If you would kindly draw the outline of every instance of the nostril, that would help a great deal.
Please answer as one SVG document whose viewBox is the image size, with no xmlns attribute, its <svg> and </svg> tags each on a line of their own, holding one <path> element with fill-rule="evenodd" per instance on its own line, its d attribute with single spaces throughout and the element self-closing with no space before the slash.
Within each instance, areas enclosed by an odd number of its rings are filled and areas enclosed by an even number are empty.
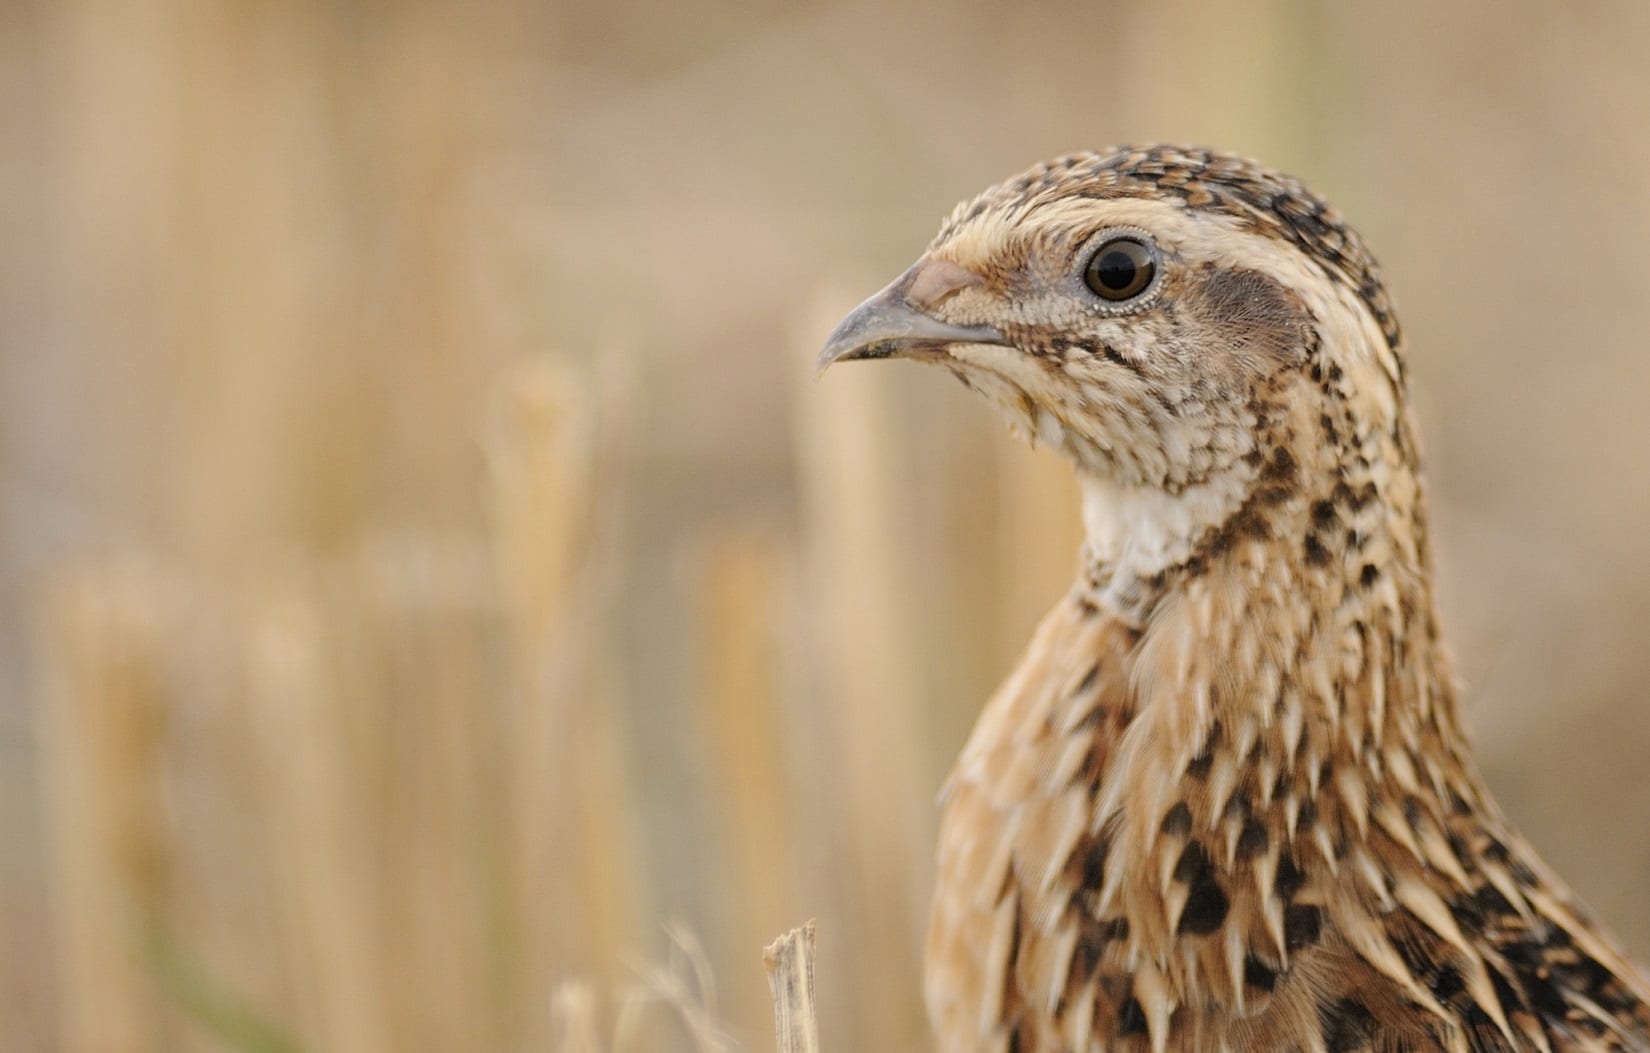
<svg viewBox="0 0 1650 1053">
<path fill-rule="evenodd" d="M 928 312 L 964 289 L 982 285 L 984 280 L 981 276 L 957 264 L 938 258 L 926 258 L 913 267 L 903 295 L 907 303 L 920 310 Z"/>
</svg>

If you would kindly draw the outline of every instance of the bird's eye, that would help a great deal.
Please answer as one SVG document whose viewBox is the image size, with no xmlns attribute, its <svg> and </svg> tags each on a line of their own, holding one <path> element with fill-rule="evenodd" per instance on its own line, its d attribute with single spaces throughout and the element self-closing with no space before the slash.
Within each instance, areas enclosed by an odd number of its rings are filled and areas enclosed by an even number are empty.
<svg viewBox="0 0 1650 1053">
<path fill-rule="evenodd" d="M 1125 301 L 1139 295 L 1150 286 L 1156 271 L 1156 261 L 1153 251 L 1145 244 L 1135 237 L 1118 237 L 1107 241 L 1092 255 L 1085 269 L 1084 278 L 1089 289 L 1104 300 L 1115 302 Z"/>
</svg>

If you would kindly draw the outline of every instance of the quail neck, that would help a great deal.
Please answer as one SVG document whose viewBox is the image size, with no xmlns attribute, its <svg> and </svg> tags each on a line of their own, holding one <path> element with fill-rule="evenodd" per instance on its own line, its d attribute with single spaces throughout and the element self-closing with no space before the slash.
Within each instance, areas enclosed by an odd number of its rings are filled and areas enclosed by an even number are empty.
<svg viewBox="0 0 1650 1053">
<path fill-rule="evenodd" d="M 1407 403 L 1402 336 L 1372 255 L 1338 213 L 1296 181 L 1233 155 L 1155 145 L 1073 155 L 1037 166 L 959 206 L 915 265 L 848 316 L 828 340 L 820 362 L 902 357 L 942 366 L 997 407 L 1018 434 L 1064 453 L 1081 482 L 1087 539 L 1076 584 L 1039 627 L 1019 666 L 989 702 L 947 785 L 924 986 L 942 1050 L 1435 1050 L 1650 1048 L 1646 982 L 1503 821 L 1474 767 L 1456 713 L 1456 688 L 1434 614 L 1419 452 Z"/>
</svg>

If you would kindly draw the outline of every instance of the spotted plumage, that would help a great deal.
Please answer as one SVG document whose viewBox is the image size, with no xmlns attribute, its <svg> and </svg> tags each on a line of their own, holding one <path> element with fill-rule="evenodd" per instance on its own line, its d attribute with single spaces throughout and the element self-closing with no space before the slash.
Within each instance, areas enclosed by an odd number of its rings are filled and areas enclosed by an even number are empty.
<svg viewBox="0 0 1650 1053">
<path fill-rule="evenodd" d="M 1401 331 L 1372 256 L 1339 215 L 1296 181 L 1229 155 L 1169 146 L 1074 155 L 1038 166 L 956 209 L 922 259 L 833 333 L 821 361 L 904 356 L 942 365 L 1001 409 L 1014 429 L 1067 455 L 1083 485 L 1086 537 L 1079 580 L 1039 627 L 1018 667 L 986 707 L 945 788 L 938 874 L 927 952 L 926 994 L 939 1050 L 1015 1053 L 1115 1050 L 1447 1051 L 1650 1049 L 1650 985 L 1502 819 L 1467 751 L 1450 664 L 1435 620 L 1418 448 L 1406 400 Z"/>
</svg>

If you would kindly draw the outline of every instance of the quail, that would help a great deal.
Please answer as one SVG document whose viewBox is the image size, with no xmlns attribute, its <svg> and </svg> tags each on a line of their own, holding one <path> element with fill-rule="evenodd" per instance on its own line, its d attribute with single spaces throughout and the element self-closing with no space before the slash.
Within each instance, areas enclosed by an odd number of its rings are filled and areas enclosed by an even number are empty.
<svg viewBox="0 0 1650 1053">
<path fill-rule="evenodd" d="M 941 1053 L 1091 1053 L 1102 1050 L 1458 1051 L 1650 1049 L 1650 983 L 1503 818 L 1471 756 L 1435 608 L 1416 430 L 1407 401 L 1403 335 L 1374 259 L 1340 214 L 1297 181 L 1239 157 L 1195 148 L 1146 145 L 1066 156 L 1034 167 L 959 206 L 915 265 L 841 321 L 818 361 L 906 358 L 941 366 L 997 407 L 1019 434 L 1062 452 L 1079 476 L 1086 539 L 1075 584 L 1037 629 L 1016 669 L 987 704 L 946 784 L 923 986 Z"/>
</svg>

